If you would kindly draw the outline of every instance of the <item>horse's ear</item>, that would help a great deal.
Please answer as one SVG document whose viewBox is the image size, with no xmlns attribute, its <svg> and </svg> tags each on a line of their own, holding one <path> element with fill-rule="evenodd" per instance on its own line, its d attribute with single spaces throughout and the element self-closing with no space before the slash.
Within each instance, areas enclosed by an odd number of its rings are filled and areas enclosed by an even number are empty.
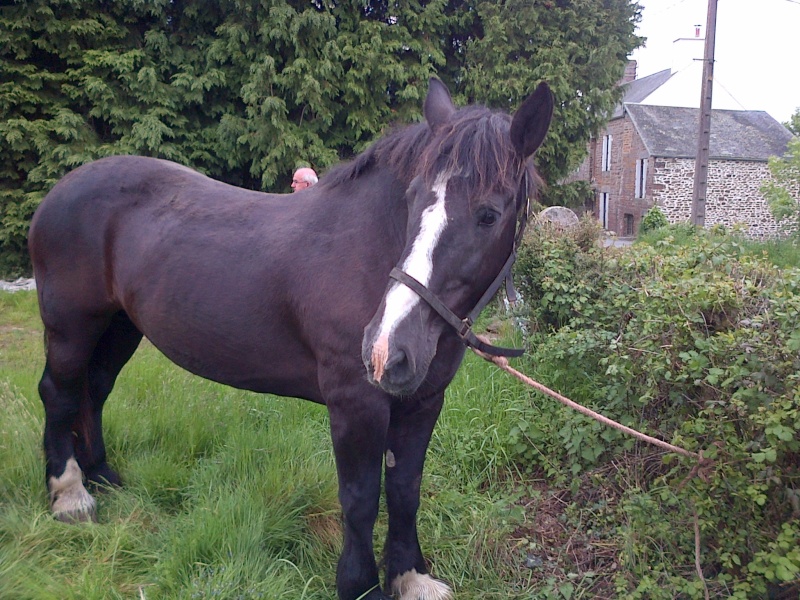
<svg viewBox="0 0 800 600">
<path fill-rule="evenodd" d="M 449 92 L 446 86 L 437 78 L 430 78 L 429 83 L 429 90 L 424 103 L 424 115 L 430 127 L 434 130 L 447 122 L 456 109 L 453 103 Z"/>
<path fill-rule="evenodd" d="M 554 104 L 554 96 L 548 85 L 542 81 L 530 96 L 526 99 L 513 116 L 510 133 L 512 143 L 516 151 L 524 158 L 530 157 L 541 144 L 546 134 L 552 117 Z"/>
</svg>

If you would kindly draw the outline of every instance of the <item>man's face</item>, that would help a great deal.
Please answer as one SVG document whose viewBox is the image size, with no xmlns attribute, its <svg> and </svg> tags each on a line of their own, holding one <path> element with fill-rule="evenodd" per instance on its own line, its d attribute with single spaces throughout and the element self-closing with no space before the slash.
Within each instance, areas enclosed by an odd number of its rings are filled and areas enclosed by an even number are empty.
<svg viewBox="0 0 800 600">
<path fill-rule="evenodd" d="M 302 175 L 296 172 L 293 177 L 291 185 L 293 192 L 296 192 L 305 189 L 309 186 L 309 182 L 305 181 Z"/>
</svg>

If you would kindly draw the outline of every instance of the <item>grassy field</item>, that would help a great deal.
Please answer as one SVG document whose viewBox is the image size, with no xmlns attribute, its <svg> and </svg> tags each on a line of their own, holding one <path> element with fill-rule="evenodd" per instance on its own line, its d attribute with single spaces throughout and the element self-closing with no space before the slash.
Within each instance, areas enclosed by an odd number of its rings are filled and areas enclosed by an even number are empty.
<svg viewBox="0 0 800 600">
<path fill-rule="evenodd" d="M 105 410 L 105 428 L 111 463 L 123 476 L 126 486 L 99 497 L 99 523 L 74 526 L 55 522 L 48 513 L 41 442 L 43 414 L 36 388 L 43 364 L 41 332 L 34 292 L 0 293 L 0 600 L 126 598 L 140 600 L 198 598 L 334 599 L 334 576 L 341 538 L 335 474 L 325 408 L 309 403 L 242 392 L 199 379 L 174 366 L 145 341 L 122 374 Z M 558 450 L 590 429 L 603 441 L 605 432 L 591 422 L 575 423 L 575 431 L 559 426 L 566 421 L 547 398 L 539 397 L 470 352 L 451 387 L 428 454 L 419 519 L 420 537 L 434 574 L 452 583 L 459 600 L 489 599 L 566 600 L 596 598 L 703 598 L 703 585 L 696 577 L 694 523 L 665 502 L 678 493 L 649 473 L 660 468 L 662 458 L 620 441 L 608 445 L 613 457 L 594 470 L 575 475 Z M 742 240 L 719 239 L 727 254 L 764 256 L 781 269 L 800 265 L 800 249 L 794 242 L 758 244 Z M 714 598 L 730 597 L 731 576 L 746 584 L 738 562 L 719 575 L 707 558 L 712 550 L 724 552 L 728 528 L 702 532 L 703 541 L 721 539 L 721 546 L 702 550 Z M 676 245 L 713 254 L 714 238 L 699 245 L 694 229 L 680 227 L 653 234 L 647 243 Z M 730 490 L 720 483 L 705 519 L 718 514 L 740 524 L 759 511 L 732 512 Z M 548 355 L 532 352 L 521 367 L 531 376 L 558 389 L 558 379 L 540 359 Z M 768 539 L 753 565 L 785 563 L 793 545 L 782 551 L 777 537 Z M 774 598 L 797 598 L 798 582 L 779 589 L 774 576 L 769 580 Z M 383 512 L 376 528 L 376 548 L 381 548 L 386 526 Z M 554 481 L 532 474 L 546 471 L 557 475 Z M 585 374 L 578 367 L 577 391 Z M 573 449 L 582 455 L 588 443 Z"/>
<path fill-rule="evenodd" d="M 0 597 L 4 600 L 134 598 L 211 598 L 326 599 L 335 597 L 335 565 L 341 542 L 335 473 L 325 409 L 310 403 L 243 392 L 202 380 L 172 365 L 145 341 L 123 372 L 103 414 L 111 464 L 117 468 L 127 485 L 99 497 L 99 524 L 69 525 L 56 522 L 48 514 L 41 445 L 43 414 L 36 387 L 43 363 L 42 342 L 34 292 L 0 293 Z M 547 501 L 542 482 L 527 480 L 517 472 L 505 453 L 510 420 L 530 397 L 517 383 L 471 354 L 451 388 L 429 452 L 419 521 L 421 540 L 436 575 L 452 583 L 460 600 L 553 597 L 542 590 L 541 575 L 524 564 L 531 541 L 521 534 L 537 512 L 536 499 Z M 381 548 L 386 525 L 383 510 L 376 531 L 376 547 Z"/>
</svg>

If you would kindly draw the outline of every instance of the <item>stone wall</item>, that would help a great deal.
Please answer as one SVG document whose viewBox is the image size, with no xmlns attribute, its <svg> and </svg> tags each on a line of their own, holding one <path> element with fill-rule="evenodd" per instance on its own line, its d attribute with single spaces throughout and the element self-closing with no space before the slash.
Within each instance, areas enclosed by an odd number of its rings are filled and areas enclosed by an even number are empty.
<svg viewBox="0 0 800 600">
<path fill-rule="evenodd" d="M 766 162 L 727 160 L 710 160 L 705 225 L 709 227 L 718 224 L 731 228 L 737 225 L 744 226 L 746 235 L 755 238 L 774 237 L 780 233 L 780 227 L 773 217 L 760 188 L 771 176 Z M 690 221 L 695 160 L 682 158 L 653 158 L 652 198 L 661 208 L 671 223 Z"/>
</svg>

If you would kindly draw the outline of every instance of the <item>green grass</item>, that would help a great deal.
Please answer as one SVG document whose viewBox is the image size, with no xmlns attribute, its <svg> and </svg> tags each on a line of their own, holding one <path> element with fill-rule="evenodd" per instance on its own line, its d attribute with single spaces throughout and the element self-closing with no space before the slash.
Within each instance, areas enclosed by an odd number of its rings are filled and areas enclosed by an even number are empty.
<svg viewBox="0 0 800 600">
<path fill-rule="evenodd" d="M 793 238 L 791 239 L 771 240 L 763 242 L 746 242 L 746 247 L 751 254 L 758 256 L 763 254 L 767 260 L 769 262 L 780 268 L 784 268 L 791 267 L 800 268 L 800 238 Z"/>
<path fill-rule="evenodd" d="M 796 236 L 780 238 L 762 241 L 750 239 L 740 235 L 729 233 L 723 235 L 724 229 L 711 229 L 702 231 L 704 235 L 718 235 L 720 242 L 730 243 L 732 241 L 739 247 L 740 255 L 746 255 L 765 258 L 765 260 L 779 268 L 800 268 L 800 238 Z M 637 241 L 652 245 L 669 240 L 671 244 L 681 247 L 695 245 L 698 231 L 695 227 L 686 223 L 659 228 L 641 235 Z"/>
<path fill-rule="evenodd" d="M 341 544 L 340 515 L 326 410 L 312 403 L 248 393 L 205 381 L 177 368 L 145 341 L 122 373 L 103 414 L 110 461 L 124 479 L 125 487 L 100 495 L 98 524 L 67 525 L 53 521 L 48 512 L 41 445 L 43 413 L 35 386 L 43 365 L 41 330 L 34 292 L 0 293 L 0 595 L 1 599 L 212 598 L 326 599 L 335 597 L 335 566 Z M 505 449 L 511 414 L 528 400 L 514 381 L 471 354 L 451 388 L 429 452 L 419 522 L 421 541 L 436 574 L 452 583 L 459 599 L 532 598 L 533 589 L 519 572 L 511 533 L 522 517 L 514 502 L 519 476 Z M 380 549 L 386 526 L 383 510 L 376 528 L 376 547 Z"/>
</svg>

